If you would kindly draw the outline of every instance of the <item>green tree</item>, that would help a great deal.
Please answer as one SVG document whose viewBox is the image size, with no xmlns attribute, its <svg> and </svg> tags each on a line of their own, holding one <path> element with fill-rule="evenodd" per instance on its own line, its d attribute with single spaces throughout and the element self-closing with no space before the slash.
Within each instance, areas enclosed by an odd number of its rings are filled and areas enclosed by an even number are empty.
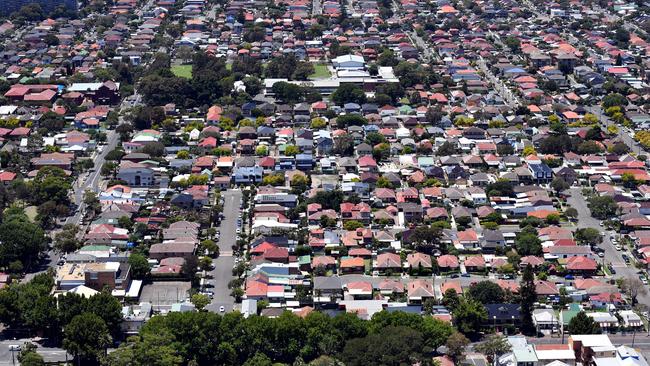
<svg viewBox="0 0 650 366">
<path fill-rule="evenodd" d="M 348 366 L 383 365 L 387 366 L 392 365 L 402 365 L 426 362 L 425 350 L 423 338 L 421 333 L 413 329 L 403 326 L 388 326 L 379 333 L 375 334 L 371 334 L 363 338 L 359 338 L 348 341 L 340 355 L 340 359 Z"/>
<path fill-rule="evenodd" d="M 455 289 L 451 288 L 448 288 L 443 295 L 442 304 L 448 308 L 453 312 L 457 308 L 460 303 L 460 299 Z"/>
<path fill-rule="evenodd" d="M 355 229 L 360 228 L 364 227 L 363 223 L 360 222 L 355 220 L 349 220 L 344 223 L 343 228 L 348 231 L 357 230 Z"/>
<path fill-rule="evenodd" d="M 570 334 L 576 334 L 574 335 L 583 334 L 600 334 L 601 330 L 598 324 L 590 317 L 583 311 L 581 311 L 570 320 L 568 325 L 567 330 Z"/>
<path fill-rule="evenodd" d="M 137 253 L 133 253 L 128 257 L 128 262 L 131 267 L 131 274 L 134 279 L 143 279 L 147 277 L 150 273 L 151 267 L 147 259 L 144 255 Z"/>
<path fill-rule="evenodd" d="M 0 225 L 0 241 L 3 245 L 0 245 L 0 264 L 6 265 L 17 260 L 19 260 L 29 268 L 38 255 L 47 248 L 44 232 L 39 226 L 33 223 L 23 214 L 13 214 L 8 216 L 6 215 L 3 221 Z"/>
<path fill-rule="evenodd" d="M 499 285 L 494 282 L 487 280 L 481 281 L 471 285 L 469 289 L 469 295 L 474 299 L 484 304 L 488 304 L 501 303 L 504 301 L 504 291 Z"/>
<path fill-rule="evenodd" d="M 585 244 L 589 245 L 598 244 L 602 243 L 603 239 L 601 235 L 599 230 L 595 228 L 581 228 L 576 230 L 575 235 L 575 239 L 581 244 Z"/>
<path fill-rule="evenodd" d="M 534 304 L 537 299 L 536 288 L 532 266 L 529 263 L 523 271 L 522 278 L 520 285 L 520 300 L 521 308 L 520 312 L 522 317 L 522 324 L 521 329 L 524 334 L 535 334 L 535 326 L 533 322 L 532 315 L 534 308 Z"/>
<path fill-rule="evenodd" d="M 493 364 L 495 359 L 505 353 L 510 352 L 511 348 L 512 348 L 510 344 L 504 336 L 496 334 L 488 335 L 484 341 L 475 346 L 475 350 L 487 356 L 489 364 Z"/>
<path fill-rule="evenodd" d="M 298 146 L 292 145 L 288 145 L 287 147 L 286 145 L 285 154 L 287 156 L 294 156 L 300 153 L 300 150 Z"/>
<path fill-rule="evenodd" d="M 109 354 L 103 363 L 107 366 L 146 366 L 150 365 L 163 366 L 179 366 L 183 365 L 183 359 L 178 353 L 173 343 L 173 337 L 169 330 L 164 330 L 158 333 L 148 333 L 129 338 L 129 342 L 122 343 L 119 348 Z"/>
<path fill-rule="evenodd" d="M 601 220 L 608 219 L 612 217 L 617 214 L 618 210 L 618 206 L 615 200 L 610 196 L 593 196 L 588 199 L 588 206 L 590 210 L 593 217 Z"/>
<path fill-rule="evenodd" d="M 364 91 L 359 87 L 353 84 L 349 83 L 345 83 L 340 86 L 331 94 L 330 99 L 335 103 L 342 106 L 346 103 L 353 103 L 362 104 L 366 102 L 366 96 Z"/>
<path fill-rule="evenodd" d="M 602 105 L 603 109 L 607 109 L 611 107 L 625 107 L 628 103 L 626 97 L 620 94 L 616 93 L 612 93 L 605 96 L 602 100 Z"/>
<path fill-rule="evenodd" d="M 79 230 L 78 226 L 73 224 L 67 224 L 63 226 L 61 231 L 55 235 L 54 242 L 54 248 L 58 251 L 62 253 L 68 253 L 73 252 L 80 248 L 81 244 L 77 237 Z"/>
<path fill-rule="evenodd" d="M 93 296 L 88 299 L 88 303 L 87 312 L 89 312 L 100 317 L 114 336 L 120 335 L 120 324 L 122 320 L 122 306 L 119 300 L 113 296 L 107 291 L 103 291 Z"/>
<path fill-rule="evenodd" d="M 528 231 L 522 231 L 518 233 L 515 239 L 515 245 L 517 249 L 518 254 L 523 256 L 530 255 L 537 255 L 541 254 L 542 250 L 541 241 L 537 235 L 535 229 Z"/>
<path fill-rule="evenodd" d="M 578 217 L 578 213 L 577 209 L 573 208 L 574 207 L 569 207 L 565 209 L 565 215 L 569 218 L 570 218 L 574 219 Z"/>
<path fill-rule="evenodd" d="M 458 364 L 464 359 L 465 349 L 470 343 L 469 339 L 459 332 L 454 332 L 446 341 L 447 354 L 454 362 L 454 364 Z"/>
<path fill-rule="evenodd" d="M 437 149 L 436 154 L 438 156 L 448 156 L 453 155 L 458 153 L 458 151 L 457 146 L 453 143 L 449 141 L 446 141 Z"/>
<path fill-rule="evenodd" d="M 64 330 L 63 348 L 70 353 L 76 358 L 84 361 L 95 362 L 100 356 L 104 354 L 106 349 L 111 344 L 112 339 L 106 324 L 99 316 L 91 313 L 84 313 L 74 317 Z"/>
<path fill-rule="evenodd" d="M 570 188 L 570 186 L 563 178 L 559 177 L 555 177 L 551 183 L 551 186 L 556 193 L 557 194 Z"/>
<path fill-rule="evenodd" d="M 19 360 L 21 366 L 45 366 L 44 358 L 34 351 L 30 351 L 32 352 L 25 353 Z"/>
<path fill-rule="evenodd" d="M 459 331 L 464 334 L 470 336 L 478 334 L 481 328 L 481 324 L 487 320 L 487 312 L 483 304 L 471 298 L 464 297 L 460 297 L 460 300 L 456 308 L 453 312 L 454 323 Z"/>
<path fill-rule="evenodd" d="M 195 307 L 199 310 L 203 310 L 210 302 L 210 298 L 206 295 L 198 293 L 191 296 L 191 303 L 195 305 Z"/>
<path fill-rule="evenodd" d="M 271 366 L 274 364 L 273 363 L 269 357 L 263 353 L 259 352 L 258 352 L 251 358 L 247 360 L 244 364 L 244 366 Z"/>
</svg>

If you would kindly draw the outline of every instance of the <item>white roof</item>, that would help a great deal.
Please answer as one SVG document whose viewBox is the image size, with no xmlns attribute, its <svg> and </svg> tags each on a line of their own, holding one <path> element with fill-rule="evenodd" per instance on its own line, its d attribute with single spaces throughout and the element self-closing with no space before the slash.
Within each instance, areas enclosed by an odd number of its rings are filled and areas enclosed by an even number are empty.
<svg viewBox="0 0 650 366">
<path fill-rule="evenodd" d="M 13 106 L 7 105 L 9 106 L 0 106 L 0 115 L 6 115 L 13 114 L 17 108 L 17 106 Z"/>
<path fill-rule="evenodd" d="M 336 57 L 333 61 L 335 63 L 351 62 L 355 62 L 364 63 L 364 58 L 361 56 L 347 54 L 349 55 L 344 55 Z"/>
<path fill-rule="evenodd" d="M 571 339 L 581 342 L 583 346 L 588 347 L 599 347 L 606 346 L 614 348 L 614 347 L 607 334 L 590 334 L 588 335 L 571 335 Z"/>
<path fill-rule="evenodd" d="M 95 91 L 104 84 L 102 83 L 75 83 L 70 86 L 66 89 L 70 92 L 78 92 Z M 115 83 L 118 88 L 119 88 L 119 83 Z"/>
<path fill-rule="evenodd" d="M 544 350 L 535 349 L 536 355 L 539 360 L 575 360 L 575 354 L 573 350 L 566 346 L 566 349 L 562 349 Z"/>
<path fill-rule="evenodd" d="M 87 298 L 89 298 L 99 293 L 100 292 L 93 289 L 83 285 L 80 285 L 66 292 L 77 294 Z"/>
</svg>

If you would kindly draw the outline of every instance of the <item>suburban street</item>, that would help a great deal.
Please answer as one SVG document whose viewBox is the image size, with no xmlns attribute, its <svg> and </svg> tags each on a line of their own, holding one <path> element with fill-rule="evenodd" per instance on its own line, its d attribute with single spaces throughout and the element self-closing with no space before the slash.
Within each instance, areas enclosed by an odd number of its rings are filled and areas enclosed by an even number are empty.
<svg viewBox="0 0 650 366">
<path fill-rule="evenodd" d="M 29 339 L 21 339 L 19 340 L 6 340 L 0 342 L 0 366 L 19 365 L 17 358 L 19 351 L 14 351 L 13 354 L 14 358 L 12 360 L 12 352 L 10 349 L 10 345 L 19 345 L 21 346 L 26 342 L 32 341 Z M 60 348 L 43 347 L 39 345 L 36 352 L 41 355 L 46 363 L 55 363 L 64 362 L 67 360 L 71 360 L 74 358 L 70 355 L 66 355 L 66 351 Z"/>
<path fill-rule="evenodd" d="M 611 263 L 616 272 L 613 278 L 638 278 L 637 269 L 632 265 L 626 265 L 621 256 L 622 252 L 616 250 L 610 238 L 609 232 L 604 232 L 603 241 L 599 246 L 605 250 L 605 257 L 598 260 L 602 261 L 601 264 Z M 569 191 L 570 195 L 566 202 L 578 211 L 578 224 L 576 228 L 595 228 L 601 231 L 605 230 L 600 225 L 600 220 L 593 218 L 590 214 L 587 202 L 581 193 L 581 189 L 573 187 Z M 643 295 L 639 293 L 638 302 L 643 304 L 650 305 L 650 294 L 647 293 Z M 628 256 L 632 258 L 634 256 L 627 251 Z M 647 291 L 649 286 L 645 286 Z"/>
<path fill-rule="evenodd" d="M 212 277 L 210 281 L 214 286 L 212 289 L 214 296 L 211 303 L 205 308 L 211 311 L 219 311 L 219 306 L 224 306 L 226 311 L 233 311 L 235 303 L 234 300 L 230 295 L 231 290 L 228 288 L 228 284 L 233 278 L 232 273 L 232 269 L 235 263 L 235 258 L 232 252 L 232 246 L 236 241 L 237 218 L 240 212 L 240 206 L 242 198 L 242 194 L 241 190 L 235 189 L 225 191 L 221 193 L 224 200 L 223 211 L 224 217 L 221 222 L 219 228 L 221 234 L 218 243 L 220 251 L 220 256 L 213 261 L 215 267 L 210 273 Z"/>
</svg>

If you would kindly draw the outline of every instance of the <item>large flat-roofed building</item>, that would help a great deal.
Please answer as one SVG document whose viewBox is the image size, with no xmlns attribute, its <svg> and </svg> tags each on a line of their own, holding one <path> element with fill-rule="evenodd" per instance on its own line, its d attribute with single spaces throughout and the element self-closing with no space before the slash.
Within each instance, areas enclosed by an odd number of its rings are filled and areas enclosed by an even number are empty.
<svg viewBox="0 0 650 366">
<path fill-rule="evenodd" d="M 18 11 L 24 6 L 30 4 L 36 4 L 40 5 L 43 10 L 46 14 L 52 11 L 60 6 L 64 6 L 71 9 L 77 9 L 77 0 L 3 0 L 0 9 L 0 15 L 7 16 L 14 12 Z"/>
</svg>

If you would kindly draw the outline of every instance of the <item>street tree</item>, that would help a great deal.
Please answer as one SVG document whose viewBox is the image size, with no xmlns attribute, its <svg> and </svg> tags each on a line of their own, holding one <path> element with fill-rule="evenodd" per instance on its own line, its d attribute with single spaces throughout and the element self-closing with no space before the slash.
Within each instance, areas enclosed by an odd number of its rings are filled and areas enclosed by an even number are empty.
<svg viewBox="0 0 650 366">
<path fill-rule="evenodd" d="M 504 300 L 504 291 L 499 285 L 494 282 L 487 280 L 481 281 L 471 285 L 469 289 L 469 295 L 474 299 L 481 303 L 486 304 L 502 303 Z"/>
<path fill-rule="evenodd" d="M 561 192 L 566 190 L 571 187 L 570 186 L 563 178 L 559 177 L 555 177 L 551 183 L 551 186 L 556 193 L 557 194 L 561 193 Z"/>
<path fill-rule="evenodd" d="M 525 268 L 522 275 L 522 280 L 520 284 L 520 299 L 522 322 L 521 330 L 525 334 L 533 334 L 535 331 L 535 327 L 533 323 L 532 314 L 537 296 L 533 270 L 532 266 L 529 263 Z"/>
<path fill-rule="evenodd" d="M 68 253 L 73 252 L 80 248 L 81 244 L 80 240 L 77 237 L 79 230 L 78 226 L 74 224 L 67 224 L 63 226 L 61 231 L 55 235 L 54 242 L 54 247 L 58 252 L 63 253 Z"/>
<path fill-rule="evenodd" d="M 595 218 L 603 220 L 613 217 L 618 211 L 618 206 L 616 202 L 613 197 L 609 196 L 593 196 L 587 201 L 589 202 L 588 206 L 591 212 L 591 215 Z"/>
<path fill-rule="evenodd" d="M 637 299 L 640 295 L 643 296 L 647 294 L 647 290 L 640 279 L 633 277 L 629 277 L 620 281 L 620 285 L 621 291 L 625 293 L 629 297 L 631 301 L 631 305 L 633 306 L 637 303 Z"/>
<path fill-rule="evenodd" d="M 575 235 L 575 239 L 581 244 L 598 244 L 602 243 L 603 239 L 601 235 L 599 230 L 594 228 L 581 228 L 576 230 Z"/>
<path fill-rule="evenodd" d="M 112 339 L 106 324 L 99 316 L 91 313 L 84 313 L 74 317 L 64 330 L 63 348 L 72 354 L 78 361 L 80 365 L 82 362 L 89 362 L 94 363 L 100 356 L 104 354 L 106 349 L 111 344 Z"/>
<path fill-rule="evenodd" d="M 197 309 L 198 310 L 202 310 L 210 303 L 210 299 L 207 295 L 198 293 L 193 295 L 192 296 L 190 300 L 192 304 L 194 304 Z"/>
</svg>

